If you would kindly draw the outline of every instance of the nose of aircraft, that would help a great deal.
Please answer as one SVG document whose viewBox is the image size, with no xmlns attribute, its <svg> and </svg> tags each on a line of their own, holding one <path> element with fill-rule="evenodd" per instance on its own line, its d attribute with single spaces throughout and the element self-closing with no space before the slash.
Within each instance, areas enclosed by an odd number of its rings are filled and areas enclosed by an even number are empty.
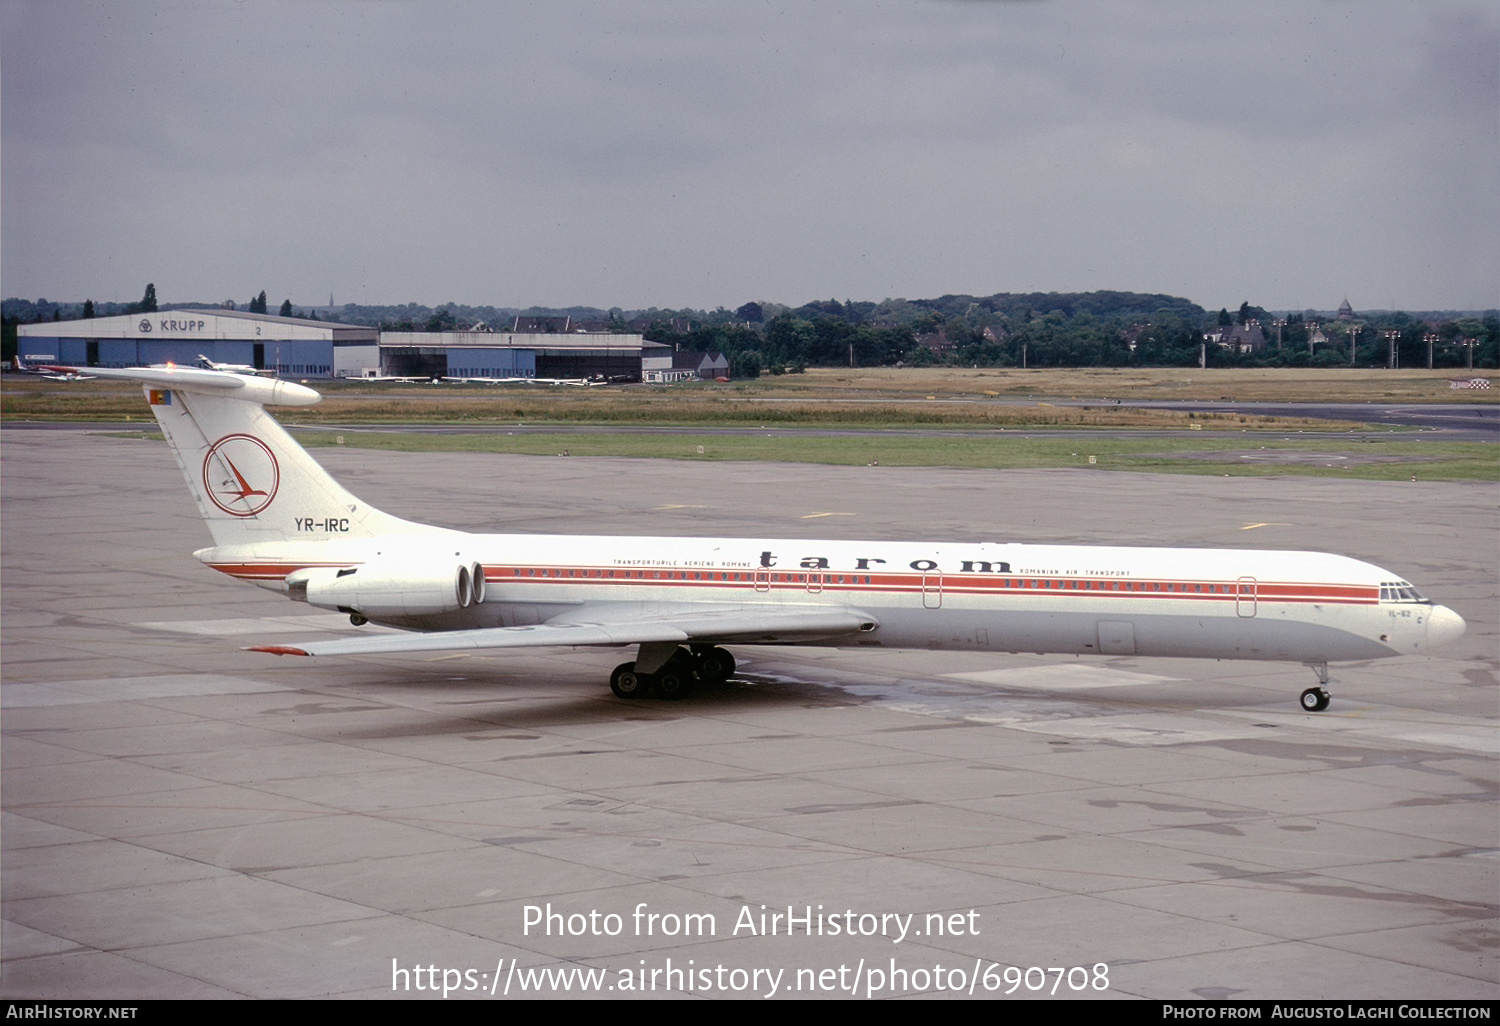
<svg viewBox="0 0 1500 1026">
<path fill-rule="evenodd" d="M 1429 615 L 1427 627 L 1427 647 L 1434 648 L 1449 644 L 1463 635 L 1466 629 L 1466 624 L 1462 617 L 1445 606 L 1434 606 Z"/>
</svg>

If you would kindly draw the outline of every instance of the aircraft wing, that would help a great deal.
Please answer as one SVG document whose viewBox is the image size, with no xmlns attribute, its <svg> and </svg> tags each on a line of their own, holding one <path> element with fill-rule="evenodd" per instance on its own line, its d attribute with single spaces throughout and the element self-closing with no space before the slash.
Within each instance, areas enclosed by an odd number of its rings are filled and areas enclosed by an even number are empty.
<svg viewBox="0 0 1500 1026">
<path fill-rule="evenodd" d="M 313 656 L 364 655 L 534 647 L 630 645 L 646 643 L 693 644 L 759 643 L 763 644 L 788 643 L 831 638 L 873 629 L 877 621 L 858 609 L 823 606 L 798 608 L 746 606 L 695 609 L 683 607 L 669 612 L 648 614 L 628 608 L 616 610 L 605 607 L 583 607 L 539 625 L 421 633 L 407 633 L 311 642 L 293 646 L 254 646 L 248 650 L 274 654 Z"/>
</svg>

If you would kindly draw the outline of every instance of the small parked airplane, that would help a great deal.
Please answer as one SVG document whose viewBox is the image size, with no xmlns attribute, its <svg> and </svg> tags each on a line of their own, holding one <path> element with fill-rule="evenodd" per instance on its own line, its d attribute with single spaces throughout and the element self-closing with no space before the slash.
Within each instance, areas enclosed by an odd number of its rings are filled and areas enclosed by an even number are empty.
<svg viewBox="0 0 1500 1026">
<path fill-rule="evenodd" d="M 67 366 L 39 365 L 29 365 L 19 354 L 12 357 L 12 368 L 15 372 L 42 377 L 49 380 L 67 381 L 88 380 L 94 375 L 82 373 L 78 368 Z"/>
<path fill-rule="evenodd" d="M 1416 654 L 1449 643 L 1465 632 L 1464 620 L 1388 570 L 1344 556 L 1307 552 L 954 543 L 474 534 L 408 522 L 368 506 L 337 484 L 262 407 L 316 404 L 321 395 L 297 383 L 187 368 L 99 370 L 100 376 L 140 382 L 214 540 L 194 556 L 213 569 L 318 607 L 345 612 L 356 627 L 371 622 L 405 629 L 406 633 L 255 647 L 253 651 L 302 656 L 337 656 L 556 646 L 638 646 L 636 658 L 615 668 L 609 683 L 618 697 L 681 697 L 698 681 L 727 680 L 736 665 L 725 645 L 778 644 L 1290 661 L 1308 664 L 1319 681 L 1300 695 L 1304 710 L 1327 708 L 1328 662 Z"/>
<path fill-rule="evenodd" d="M 216 371 L 261 376 L 274 376 L 276 372 L 273 368 L 263 369 L 258 369 L 252 366 L 240 364 L 219 363 L 212 360 L 207 355 L 199 354 L 198 363 L 201 368 Z"/>
<path fill-rule="evenodd" d="M 525 377 L 506 377 L 502 378 L 488 377 L 442 376 L 441 382 L 455 384 L 511 384 L 556 386 L 561 385 L 583 387 L 605 383 L 601 380 L 593 380 L 585 378 L 569 379 Z M 437 383 L 439 379 L 434 378 L 432 382 Z"/>
</svg>

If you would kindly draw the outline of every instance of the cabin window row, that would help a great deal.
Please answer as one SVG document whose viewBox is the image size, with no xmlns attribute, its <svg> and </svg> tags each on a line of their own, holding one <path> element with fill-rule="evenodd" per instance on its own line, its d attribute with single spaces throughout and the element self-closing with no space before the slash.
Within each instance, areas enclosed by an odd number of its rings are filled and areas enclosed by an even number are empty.
<svg viewBox="0 0 1500 1026">
<path fill-rule="evenodd" d="M 603 569 L 515 568 L 509 572 L 515 577 L 561 579 L 657 580 L 752 583 L 756 581 L 778 583 L 806 583 L 819 580 L 826 584 L 871 584 L 870 575 L 835 574 L 827 573 L 821 575 L 784 573 L 775 573 L 758 576 L 752 572 L 734 571 L 627 570 Z"/>
<path fill-rule="evenodd" d="M 1229 584 L 1129 581 L 1101 581 L 1073 579 L 1025 578 L 1017 580 L 1006 579 L 1003 586 L 1024 589 L 1085 590 L 1104 591 L 1230 594 L 1234 594 L 1237 586 Z"/>
<path fill-rule="evenodd" d="M 633 570 L 561 568 L 513 568 L 510 573 L 515 577 L 559 579 L 656 580 L 751 583 L 757 581 L 775 583 L 871 584 L 871 575 L 825 573 L 817 574 L 778 572 L 758 575 L 751 572 L 729 571 Z M 1097 581 L 1085 579 L 1017 578 L 996 578 L 996 583 L 1005 588 L 1025 589 L 1187 593 L 1228 595 L 1236 593 L 1236 586 L 1231 584 L 1127 581 Z"/>
</svg>

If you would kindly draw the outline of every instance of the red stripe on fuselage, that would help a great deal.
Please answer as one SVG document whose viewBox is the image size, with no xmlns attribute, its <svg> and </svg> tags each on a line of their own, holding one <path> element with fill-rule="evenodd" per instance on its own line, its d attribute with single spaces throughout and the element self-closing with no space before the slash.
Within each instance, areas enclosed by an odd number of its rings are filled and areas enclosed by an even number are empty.
<svg viewBox="0 0 1500 1026">
<path fill-rule="evenodd" d="M 839 573 L 810 571 L 686 570 L 680 569 L 559 566 L 489 566 L 484 567 L 486 581 L 498 585 L 528 584 L 731 589 L 765 592 L 918 594 L 940 592 L 951 595 L 1166 599 L 1189 599 L 1209 601 L 1308 603 L 1373 605 L 1379 602 L 1379 586 L 1330 583 L 1255 582 L 1252 586 L 1230 581 L 1094 578 L 923 573 Z M 208 564 L 212 569 L 244 581 L 278 581 L 301 569 L 356 566 L 351 562 L 248 562 Z"/>
<path fill-rule="evenodd" d="M 497 584 L 543 584 L 641 586 L 680 588 L 749 589 L 759 591 L 848 592 L 917 594 L 941 590 L 945 594 L 1061 597 L 1181 599 L 1246 602 L 1253 601 L 1378 605 L 1378 586 L 1333 583 L 1241 582 L 1232 581 L 1051 577 L 925 573 L 896 574 L 801 571 L 714 571 L 670 568 L 633 569 L 612 567 L 486 566 L 486 581 Z"/>
<path fill-rule="evenodd" d="M 290 574 L 302 569 L 317 568 L 340 568 L 359 564 L 347 562 L 324 563 L 320 562 L 244 562 L 242 563 L 207 563 L 210 568 L 238 579 L 252 581 L 270 581 L 281 580 Z"/>
</svg>

